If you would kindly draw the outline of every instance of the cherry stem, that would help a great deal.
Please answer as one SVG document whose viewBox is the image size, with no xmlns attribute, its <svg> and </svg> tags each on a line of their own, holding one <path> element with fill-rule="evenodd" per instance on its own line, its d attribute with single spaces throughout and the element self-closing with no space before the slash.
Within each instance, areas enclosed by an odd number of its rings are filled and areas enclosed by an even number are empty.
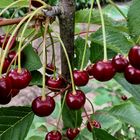
<svg viewBox="0 0 140 140">
<path fill-rule="evenodd" d="M 42 86 L 43 84 L 42 91 L 42 100 L 45 100 L 46 98 L 45 93 L 46 87 L 45 89 L 46 84 L 45 86 L 46 72 L 46 36 L 48 28 L 49 22 L 49 18 L 47 18 L 46 21 L 44 34 L 43 39 L 43 46 L 42 44 L 43 50 L 43 75 Z"/>
<path fill-rule="evenodd" d="M 58 116 L 57 127 L 58 130 L 59 126 L 58 128 L 59 124 L 61 117 L 64 105 L 66 97 L 67 91 L 66 91 L 63 98 L 61 109 Z"/>
<path fill-rule="evenodd" d="M 75 35 L 78 35 L 87 34 L 87 31 L 83 31 L 85 32 L 76 33 Z M 95 30 L 90 30 L 92 31 L 88 31 L 88 33 L 92 33 L 97 31 Z"/>
<path fill-rule="evenodd" d="M 93 9 L 94 0 L 92 0 L 92 2 L 90 3 L 92 3 L 89 14 L 88 20 L 88 24 L 86 36 L 85 45 L 83 54 L 82 61 L 81 65 L 80 70 L 83 70 L 85 58 L 86 56 L 86 52 L 88 45 L 88 37 L 90 26 L 91 17 Z"/>
<path fill-rule="evenodd" d="M 86 116 L 89 123 L 91 122 L 90 118 L 85 108 L 86 107 L 83 108 Z"/>
<path fill-rule="evenodd" d="M 92 103 L 86 96 L 86 98 L 90 104 L 92 108 L 93 113 L 94 115 L 94 108 Z"/>
<path fill-rule="evenodd" d="M 127 22 L 127 18 L 120 8 L 111 0 L 108 0 L 110 4 L 114 6 L 120 13 L 124 18 Z"/>
<path fill-rule="evenodd" d="M 60 35 L 53 31 L 58 38 L 60 42 L 66 57 L 69 69 L 71 79 L 72 87 L 73 94 L 77 94 L 76 93 L 74 82 L 72 70 L 70 62 L 67 51 L 66 50 L 65 46 L 60 36 Z"/>
<path fill-rule="evenodd" d="M 99 9 L 101 20 L 102 29 L 103 39 L 104 53 L 104 61 L 107 61 L 107 50 L 106 37 L 105 24 L 102 10 L 99 0 L 95 0 L 97 1 L 97 4 Z"/>
</svg>

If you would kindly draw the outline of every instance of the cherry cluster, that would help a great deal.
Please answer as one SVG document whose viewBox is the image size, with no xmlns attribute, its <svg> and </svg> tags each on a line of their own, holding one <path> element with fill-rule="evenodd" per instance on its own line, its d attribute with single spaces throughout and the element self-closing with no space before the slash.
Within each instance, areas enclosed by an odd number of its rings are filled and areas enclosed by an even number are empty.
<svg viewBox="0 0 140 140">
<path fill-rule="evenodd" d="M 14 49 L 16 45 L 16 37 L 13 37 L 11 41 L 9 46 L 8 46 L 9 51 L 4 61 L 2 69 L 2 75 L 0 79 L 0 96 L 1 94 L 0 100 L 0 104 L 8 104 L 11 100 L 11 98 L 16 96 L 19 92 L 21 88 L 22 89 L 28 86 L 31 80 L 32 79 L 31 74 L 27 69 L 23 68 L 20 69 L 16 68 L 13 69 L 13 68 L 9 71 L 7 72 L 10 66 L 10 62 L 11 64 L 14 58 L 15 60 L 15 64 L 17 64 L 17 58 L 15 59 L 16 55 L 16 51 L 12 49 Z M 10 37 L 10 35 L 1 35 L 0 38 L 0 46 L 5 52 L 5 49 Z"/>
</svg>

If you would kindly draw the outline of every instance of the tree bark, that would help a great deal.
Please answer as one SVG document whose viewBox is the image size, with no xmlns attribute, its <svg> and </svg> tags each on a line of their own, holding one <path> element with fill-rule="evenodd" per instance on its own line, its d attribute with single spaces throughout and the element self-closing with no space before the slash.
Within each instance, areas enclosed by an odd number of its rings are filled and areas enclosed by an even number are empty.
<svg viewBox="0 0 140 140">
<path fill-rule="evenodd" d="M 63 13 L 59 16 L 60 28 L 60 35 L 63 42 L 66 48 L 70 61 L 70 62 L 72 66 L 72 62 L 74 55 L 74 34 L 75 18 L 75 0 L 60 0 L 60 5 L 61 5 L 63 9 Z M 61 63 L 62 75 L 68 80 L 70 80 L 69 68 L 68 67 L 66 58 L 63 50 L 61 46 Z"/>
</svg>

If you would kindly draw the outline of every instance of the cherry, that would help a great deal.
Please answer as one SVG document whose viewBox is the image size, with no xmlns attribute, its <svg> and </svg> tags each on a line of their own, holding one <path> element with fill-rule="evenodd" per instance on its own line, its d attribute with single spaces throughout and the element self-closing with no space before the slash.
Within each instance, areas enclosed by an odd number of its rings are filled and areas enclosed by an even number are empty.
<svg viewBox="0 0 140 140">
<path fill-rule="evenodd" d="M 9 103 L 11 100 L 11 94 L 8 94 L 10 95 L 3 97 L 5 96 L 0 96 L 0 104 L 4 105 Z"/>
<path fill-rule="evenodd" d="M 66 98 L 66 103 L 69 108 L 75 110 L 77 110 L 84 106 L 86 98 L 84 93 L 80 90 L 76 90 L 75 93 L 72 91 L 67 93 Z"/>
<path fill-rule="evenodd" d="M 0 79 L 0 98 L 4 97 L 2 98 L 8 97 L 8 95 L 9 95 L 12 88 L 12 86 L 11 79 L 7 77 L 3 77 L 1 78 Z"/>
<path fill-rule="evenodd" d="M 50 90 L 54 91 L 58 91 L 63 88 L 65 83 L 63 78 L 58 76 L 58 77 L 55 78 L 53 76 L 49 77 L 46 81 L 46 84 Z"/>
<path fill-rule="evenodd" d="M 115 69 L 111 62 L 112 61 L 98 61 L 98 62 L 94 64 L 92 71 L 92 74 L 96 80 L 101 81 L 107 81 L 111 79 L 112 79 L 115 74 Z"/>
<path fill-rule="evenodd" d="M 87 127 L 90 132 L 92 132 L 92 130 L 94 127 L 97 128 L 101 128 L 101 124 L 97 121 L 96 120 L 92 120 L 92 121 L 87 123 Z"/>
<path fill-rule="evenodd" d="M 53 131 L 50 132 L 46 135 L 45 140 L 61 140 L 62 138 L 62 136 L 60 132 L 58 131 L 53 130 Z"/>
<path fill-rule="evenodd" d="M 76 86 L 84 86 L 88 83 L 89 79 L 89 75 L 88 75 L 87 71 L 82 70 L 84 71 L 74 70 L 73 72 L 74 82 Z"/>
<path fill-rule="evenodd" d="M 140 57 L 140 46 L 135 46 L 131 48 L 128 55 L 129 60 L 131 65 L 137 69 L 140 69 L 140 61 L 139 63 Z"/>
<path fill-rule="evenodd" d="M 6 36 L 7 35 L 1 35 L 0 38 L 0 46 L 3 47 L 4 50 L 10 38 L 10 35 Z M 14 48 L 16 46 L 16 42 L 15 37 L 13 37 L 10 43 L 9 48 L 10 49 Z"/>
<path fill-rule="evenodd" d="M 136 69 L 130 65 L 126 67 L 124 74 L 125 78 L 129 83 L 134 84 L 140 84 L 140 70 Z"/>
<path fill-rule="evenodd" d="M 9 60 L 6 58 L 5 59 L 5 60 L 3 64 L 2 71 L 2 73 L 6 73 L 8 68 L 10 64 Z"/>
<path fill-rule="evenodd" d="M 48 63 L 46 66 L 46 73 L 49 74 L 53 74 L 53 72 L 54 72 L 56 68 L 52 63 Z"/>
<path fill-rule="evenodd" d="M 125 101 L 126 100 L 128 99 L 126 95 L 122 95 L 121 98 L 121 99 Z"/>
<path fill-rule="evenodd" d="M 18 94 L 20 90 L 18 89 L 12 89 L 10 93 L 12 96 L 13 97 L 14 97 Z"/>
<path fill-rule="evenodd" d="M 42 3 L 39 2 L 34 0 L 31 0 L 31 5 L 37 8 L 41 7 L 42 5 L 43 7 Z"/>
<path fill-rule="evenodd" d="M 49 96 L 46 96 L 46 98 L 44 101 L 40 95 L 38 98 L 37 96 L 37 98 L 33 100 L 32 105 L 32 109 L 34 113 L 38 116 L 42 117 L 49 116 L 53 111 L 55 107 L 55 102 L 53 98 Z"/>
<path fill-rule="evenodd" d="M 125 59 L 123 55 L 120 54 L 116 55 L 114 58 L 113 56 L 112 63 L 117 73 L 118 72 L 124 72 L 125 69 L 129 64 L 128 60 L 126 58 Z"/>
<path fill-rule="evenodd" d="M 79 134 L 80 130 L 78 128 L 72 129 L 73 128 L 68 128 L 66 132 L 67 137 L 71 140 L 72 140 Z"/>
<path fill-rule="evenodd" d="M 94 64 L 90 64 L 86 69 L 86 70 L 89 75 L 89 76 L 93 76 L 92 73 L 94 72 L 92 72 Z"/>
<path fill-rule="evenodd" d="M 8 77 L 10 77 L 12 82 L 12 85 L 13 89 L 22 89 L 28 86 L 31 80 L 32 79 L 31 74 L 27 69 L 23 68 L 22 67 L 21 72 L 18 72 L 18 68 L 14 69 L 13 69 L 8 73 Z"/>
</svg>

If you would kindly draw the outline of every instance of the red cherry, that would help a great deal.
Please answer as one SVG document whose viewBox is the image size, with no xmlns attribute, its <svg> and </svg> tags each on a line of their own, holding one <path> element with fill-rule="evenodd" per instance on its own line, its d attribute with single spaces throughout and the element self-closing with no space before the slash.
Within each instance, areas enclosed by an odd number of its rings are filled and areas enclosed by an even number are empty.
<svg viewBox="0 0 140 140">
<path fill-rule="evenodd" d="M 74 82 L 76 86 L 84 86 L 88 83 L 89 79 L 89 75 L 88 75 L 87 71 L 82 70 L 84 71 L 74 70 L 73 72 Z"/>
<path fill-rule="evenodd" d="M 130 65 L 126 67 L 124 74 L 125 78 L 129 83 L 134 84 L 140 84 L 140 70 L 136 69 Z"/>
<path fill-rule="evenodd" d="M 92 73 L 94 72 L 92 72 L 94 64 L 90 64 L 86 69 L 86 70 L 89 75 L 89 76 L 93 76 Z"/>
<path fill-rule="evenodd" d="M 56 68 L 52 63 L 48 63 L 46 67 L 46 73 L 49 74 L 53 74 L 53 72 L 54 72 Z"/>
<path fill-rule="evenodd" d="M 43 6 L 43 4 L 37 1 L 33 0 L 31 0 L 31 5 L 37 8 L 38 8 L 42 6 Z"/>
<path fill-rule="evenodd" d="M 4 98 L 8 96 L 9 95 L 12 88 L 12 84 L 10 78 L 6 77 L 2 77 L 1 79 L 0 77 L 0 98 L 4 97 L 2 98 Z"/>
<path fill-rule="evenodd" d="M 11 100 L 11 94 L 8 94 L 10 95 L 3 97 L 5 96 L 0 96 L 0 104 L 4 105 L 8 104 Z"/>
<path fill-rule="evenodd" d="M 94 127 L 97 128 L 101 128 L 101 124 L 97 121 L 96 120 L 92 120 L 92 121 L 87 123 L 87 127 L 90 132 L 92 132 L 92 130 Z"/>
<path fill-rule="evenodd" d="M 128 99 L 126 95 L 122 95 L 121 98 L 121 99 L 125 101 L 126 100 Z"/>
<path fill-rule="evenodd" d="M 6 58 L 5 59 L 5 60 L 3 64 L 2 71 L 2 73 L 6 73 L 8 68 L 10 64 L 9 60 Z"/>
<path fill-rule="evenodd" d="M 46 80 L 46 84 L 50 90 L 54 91 L 58 91 L 62 89 L 63 87 L 64 89 L 64 83 L 65 85 L 64 79 L 60 77 L 56 77 L 55 79 L 52 75 L 52 77 L 50 77 Z"/>
<path fill-rule="evenodd" d="M 18 71 L 17 67 L 16 69 L 12 69 L 8 74 L 8 77 L 10 77 L 12 82 L 12 85 L 13 89 L 22 89 L 28 86 L 31 80 L 32 79 L 31 74 L 27 69 L 23 68 L 22 67 L 21 72 L 18 72 Z"/>
<path fill-rule="evenodd" d="M 14 97 L 18 94 L 20 90 L 18 89 L 12 89 L 10 93 L 12 96 L 13 97 Z"/>
<path fill-rule="evenodd" d="M 38 98 L 37 96 L 37 98 L 33 100 L 32 105 L 32 109 L 34 113 L 38 116 L 42 117 L 49 116 L 54 110 L 55 106 L 55 102 L 53 98 L 49 96 L 46 96 L 46 98 L 44 101 L 40 95 Z"/>
<path fill-rule="evenodd" d="M 114 58 L 113 56 L 112 63 L 117 73 L 118 72 L 124 72 L 125 69 L 129 64 L 128 60 L 126 58 L 125 59 L 123 55 L 120 54 L 116 55 Z"/>
<path fill-rule="evenodd" d="M 94 64 L 92 71 L 93 73 L 92 74 L 96 80 L 101 81 L 107 81 L 111 79 L 112 79 L 115 74 L 115 69 L 112 64 L 111 61 L 98 61 L 98 62 Z"/>
<path fill-rule="evenodd" d="M 74 94 L 74 92 L 68 92 L 66 96 L 66 103 L 69 108 L 75 110 L 77 110 L 83 107 L 85 103 L 86 98 L 84 93 L 80 90 L 76 90 Z"/>
<path fill-rule="evenodd" d="M 72 140 L 79 134 L 80 130 L 78 128 L 72 129 L 73 128 L 68 128 L 66 132 L 67 137 L 71 140 Z"/>
<path fill-rule="evenodd" d="M 0 38 L 0 46 L 3 47 L 4 50 L 10 38 L 10 35 L 6 36 L 7 35 L 1 35 Z M 11 41 L 9 47 L 9 49 L 11 49 L 15 47 L 16 45 L 16 43 L 15 36 L 14 36 Z"/>
<path fill-rule="evenodd" d="M 62 136 L 60 132 L 58 131 L 52 130 L 54 131 L 52 131 L 48 133 L 47 134 L 45 138 L 45 140 L 62 140 Z"/>
<path fill-rule="evenodd" d="M 140 61 L 139 63 L 140 57 L 140 46 L 135 46 L 131 48 L 128 55 L 130 63 L 133 67 L 140 70 Z"/>
</svg>

